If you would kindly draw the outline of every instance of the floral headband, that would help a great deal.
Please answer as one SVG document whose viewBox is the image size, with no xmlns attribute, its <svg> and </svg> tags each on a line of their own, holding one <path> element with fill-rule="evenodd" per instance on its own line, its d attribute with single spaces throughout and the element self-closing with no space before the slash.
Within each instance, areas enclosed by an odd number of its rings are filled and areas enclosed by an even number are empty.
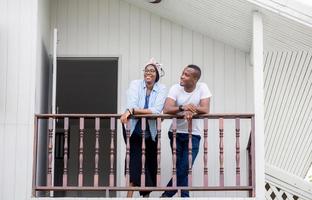
<svg viewBox="0 0 312 200">
<path fill-rule="evenodd" d="M 160 77 L 162 77 L 166 74 L 165 73 L 162 67 L 161 68 L 162 64 L 158 63 L 155 59 L 155 58 L 152 57 L 148 62 L 149 63 L 146 63 L 145 67 L 149 65 L 151 65 L 155 66 L 158 72 Z"/>
</svg>

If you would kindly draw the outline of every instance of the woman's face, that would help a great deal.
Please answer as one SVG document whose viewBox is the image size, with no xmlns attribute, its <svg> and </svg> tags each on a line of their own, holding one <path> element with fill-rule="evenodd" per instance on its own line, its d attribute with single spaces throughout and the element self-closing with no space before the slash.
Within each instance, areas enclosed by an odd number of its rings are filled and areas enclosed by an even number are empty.
<svg viewBox="0 0 312 200">
<path fill-rule="evenodd" d="M 153 65 L 149 65 L 145 67 L 144 72 L 144 80 L 148 83 L 154 83 L 156 79 L 156 70 L 154 66 Z"/>
</svg>

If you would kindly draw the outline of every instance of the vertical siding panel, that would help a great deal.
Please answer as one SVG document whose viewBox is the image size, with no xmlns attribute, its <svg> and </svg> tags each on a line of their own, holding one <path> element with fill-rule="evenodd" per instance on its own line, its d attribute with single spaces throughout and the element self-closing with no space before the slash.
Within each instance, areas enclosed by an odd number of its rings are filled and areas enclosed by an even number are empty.
<svg viewBox="0 0 312 200">
<path fill-rule="evenodd" d="M 210 100 L 210 112 L 213 112 L 214 110 L 213 101 L 214 103 L 214 47 L 213 40 L 207 37 L 204 37 L 203 57 L 203 61 L 202 76 L 202 81 L 207 83 L 210 90 L 212 94 L 212 98 Z"/>
<path fill-rule="evenodd" d="M 98 41 L 99 47 L 99 54 L 102 55 L 107 55 L 109 51 L 108 45 L 109 35 L 109 11 L 108 0 L 99 0 L 99 2 L 98 6 L 99 6 L 98 18 L 99 24 L 98 22 L 99 29 L 98 27 L 99 35 Z M 127 18 L 124 19 L 127 21 L 122 21 L 119 23 L 124 22 L 128 22 Z M 120 10 L 120 15 L 122 14 L 122 10 Z M 126 4 L 126 3 L 121 2 L 121 3 Z"/>
<path fill-rule="evenodd" d="M 224 129 L 224 166 L 225 185 L 231 186 L 235 186 L 235 169 L 236 165 L 235 154 L 235 124 L 234 120 L 225 120 Z M 224 82 L 225 86 L 225 97 L 224 95 L 225 103 L 225 112 L 233 113 L 235 109 L 235 98 L 236 94 L 235 85 L 235 49 L 229 46 L 225 46 L 225 55 L 224 59 L 225 67 L 224 65 L 225 71 L 224 70 L 225 76 Z M 230 197 L 234 197 L 236 194 L 236 192 L 226 192 L 226 196 Z"/>
<path fill-rule="evenodd" d="M 294 53 L 292 56 L 291 60 L 287 68 L 286 80 L 289 80 L 285 82 L 282 87 L 283 95 L 281 95 L 280 103 L 278 104 L 277 108 L 278 110 L 274 113 L 278 113 L 278 120 L 277 118 L 275 122 L 270 122 L 268 126 L 265 127 L 265 131 L 266 133 L 266 129 L 270 130 L 273 130 L 271 132 L 275 133 L 281 126 L 280 126 L 283 121 L 282 117 L 284 113 L 286 105 L 287 96 L 289 92 L 289 88 L 291 83 L 292 83 L 293 77 L 295 73 L 293 70 L 296 68 L 292 66 L 298 66 L 298 62 L 299 58 L 303 55 L 300 53 Z M 276 135 L 277 134 L 268 134 L 265 141 L 265 146 L 266 152 L 265 157 L 270 164 L 272 148 L 275 148 L 272 144 Z M 268 71 L 264 72 L 268 74 Z M 271 129 L 271 125 L 272 126 L 274 127 Z"/>
<path fill-rule="evenodd" d="M 210 112 L 212 113 L 214 109 L 214 97 L 215 99 L 214 87 L 214 44 L 213 40 L 205 36 L 204 41 L 204 45 L 203 54 L 204 58 L 203 60 L 204 64 L 203 65 L 205 66 L 202 71 L 202 81 L 207 83 L 210 90 L 212 94 L 212 96 L 210 100 Z M 217 179 L 216 174 L 218 174 L 217 167 L 218 160 L 217 157 L 217 149 L 216 145 L 211 145 L 213 144 L 217 144 L 217 135 L 215 123 L 211 120 L 209 120 L 208 129 L 208 183 L 210 186 L 213 185 L 217 185 Z M 210 194 L 215 197 L 216 193 L 217 192 L 212 192 L 208 194 Z"/>
<path fill-rule="evenodd" d="M 247 55 L 246 56 L 246 61 L 245 59 L 246 67 L 245 65 L 246 75 L 246 100 L 247 108 L 246 112 L 253 113 L 253 81 L 253 77 L 252 72 L 253 74 L 253 68 L 251 64 L 250 63 L 250 54 L 249 54 Z"/>
<path fill-rule="evenodd" d="M 268 121 L 270 121 L 270 110 L 268 110 L 271 99 L 275 99 L 271 97 L 276 94 L 276 90 L 275 92 L 274 88 L 276 85 L 276 80 L 278 72 L 281 68 L 281 62 L 285 55 L 283 52 L 278 52 L 277 55 L 274 65 L 271 67 L 273 68 L 271 74 L 269 82 L 270 82 L 266 90 L 265 89 L 266 93 L 264 100 L 264 103 L 266 110 L 264 118 L 266 119 L 266 123 Z"/>
<path fill-rule="evenodd" d="M 171 66 L 164 66 L 164 69 L 166 73 L 171 68 L 175 70 L 175 72 L 173 73 L 171 73 L 171 83 L 176 83 L 179 81 L 182 70 L 183 69 L 181 57 L 182 55 L 182 27 L 179 25 L 173 23 L 171 26 L 172 26 L 171 31 Z M 168 87 L 170 87 L 169 84 Z"/>
<path fill-rule="evenodd" d="M 287 66 L 290 62 L 290 53 L 283 53 L 283 57 L 281 57 L 282 61 L 280 63 L 277 68 L 278 68 L 280 72 L 278 74 L 278 80 L 274 80 L 275 86 L 277 85 L 277 88 L 272 89 L 271 92 L 265 90 L 265 94 L 267 101 L 265 104 L 265 131 L 270 130 L 269 127 L 275 123 L 272 122 L 276 122 L 277 119 L 278 121 L 278 116 L 279 114 L 276 109 L 277 109 L 277 102 L 281 100 L 281 98 L 275 98 L 276 94 L 278 96 L 276 97 L 281 97 L 281 92 L 283 91 L 281 88 L 284 82 L 285 81 L 285 77 L 289 69 Z M 273 96 L 275 97 L 271 100 L 270 101 L 272 95 Z M 282 82 L 283 82 L 283 83 L 279 83 Z"/>
<path fill-rule="evenodd" d="M 173 73 L 171 65 L 171 25 L 169 21 L 161 19 L 161 24 L 161 62 L 164 66 L 168 66 L 166 72 L 166 76 L 163 77 L 162 80 L 161 80 L 163 84 L 168 85 L 173 81 L 169 78 L 171 78 L 171 74 Z"/>
<path fill-rule="evenodd" d="M 279 152 L 281 156 L 277 160 L 281 165 L 285 169 L 291 173 L 298 174 L 298 168 L 293 169 L 291 166 L 295 163 L 297 164 L 299 162 L 294 159 L 294 163 L 285 163 L 285 159 L 281 159 L 287 156 L 299 155 L 303 154 L 297 154 L 298 143 L 296 142 L 300 139 L 306 138 L 304 133 L 299 132 L 297 125 L 302 121 L 304 121 L 303 117 L 306 117 L 302 113 L 307 110 L 306 106 L 310 104 L 308 103 L 303 105 L 302 102 L 303 93 L 307 92 L 307 88 L 303 84 L 307 82 L 308 74 L 310 74 L 308 66 L 310 64 L 311 52 L 309 52 L 305 60 L 301 64 L 301 69 L 299 75 L 296 79 L 297 83 L 293 94 L 294 99 L 291 102 L 290 108 L 287 114 L 293 116 L 287 125 L 288 127 L 287 129 L 291 135 L 282 146 L 283 152 Z M 289 146 L 293 146 L 295 148 L 289 148 Z"/>
<path fill-rule="evenodd" d="M 8 67 L 7 69 L 8 63 L 8 50 L 7 52 L 8 44 L 8 24 L 5 23 L 8 21 L 8 12 L 7 7 L 8 3 L 7 0 L 1 0 L 0 3 L 0 17 L 1 27 L 3 27 L 3 29 L 1 29 L 0 36 L 0 65 L 0 124 L 2 124 L 5 122 L 6 106 L 6 98 L 7 78 L 7 73 Z M 2 171 L 0 171 L 1 175 Z"/>
<path fill-rule="evenodd" d="M 246 112 L 251 113 L 255 112 L 254 111 L 253 106 L 253 68 L 250 63 L 250 54 L 246 54 L 246 60 L 245 58 L 246 67 L 245 65 L 246 77 Z M 242 164 L 247 162 L 247 155 L 246 146 L 246 142 L 241 142 L 241 147 L 242 147 L 240 155 L 241 157 L 241 184 L 247 185 L 248 172 L 245 171 L 248 169 L 246 165 Z M 249 139 L 249 129 L 246 130 L 246 138 L 242 137 L 241 136 L 241 141 L 245 141 Z M 239 112 L 239 110 L 236 111 Z"/>
<path fill-rule="evenodd" d="M 119 13 L 118 15 L 119 9 L 119 1 L 117 0 L 110 0 L 109 3 L 109 36 L 108 47 L 110 52 L 108 53 L 116 55 L 118 54 L 119 41 L 118 37 L 119 39 Z"/>
<path fill-rule="evenodd" d="M 78 3 L 78 33 L 77 31 L 78 39 L 78 47 L 79 51 L 78 55 L 88 55 L 88 32 L 88 10 L 89 4 L 88 6 L 88 1 L 84 0 L 79 0 Z M 61 49 L 60 45 L 59 48 L 60 49 Z M 60 51 L 61 53 L 61 50 Z"/>
<path fill-rule="evenodd" d="M 150 22 L 150 17 L 151 17 L 150 13 L 144 10 L 140 10 L 140 51 L 139 57 L 140 55 L 140 67 L 142 70 L 144 66 L 151 56 L 150 55 L 150 34 L 151 36 L 150 29 L 151 31 Z"/>
<path fill-rule="evenodd" d="M 214 73 L 215 77 L 215 94 L 214 96 L 217 103 L 215 108 L 215 112 L 224 112 L 224 109 L 225 101 L 223 97 L 225 96 L 224 85 L 224 60 L 224 44 L 223 44 L 219 42 L 215 42 L 214 51 L 215 51 L 214 58 L 215 64 L 214 62 L 215 69 Z"/>
<path fill-rule="evenodd" d="M 99 35 L 98 28 L 98 0 L 89 0 L 88 5 L 89 5 L 88 10 L 88 20 L 87 25 L 88 23 L 88 31 L 87 35 L 88 45 L 87 47 L 88 51 L 88 55 L 98 55 L 98 50 L 99 46 L 98 39 Z"/>
<path fill-rule="evenodd" d="M 235 56 L 236 56 L 235 60 L 236 70 L 235 77 L 236 87 L 235 91 L 241 91 L 235 95 L 236 97 L 235 104 L 236 102 L 235 111 L 238 112 L 246 112 L 246 77 L 246 66 L 246 55 L 243 51 L 236 50 Z M 249 137 L 250 129 L 250 120 L 241 120 L 240 130 L 240 142 L 242 149 L 241 147 L 240 157 L 241 163 L 246 163 L 247 161 L 247 153 L 246 149 Z M 241 184 L 243 185 L 247 185 L 247 177 L 246 173 L 248 169 L 246 165 L 241 164 Z M 240 192 L 237 194 L 241 195 L 246 194 L 247 196 L 247 192 Z"/>
<path fill-rule="evenodd" d="M 4 149 L 4 162 L 2 163 L 4 166 L 4 172 L 3 170 L 4 176 L 4 181 L 2 190 L 3 194 L 3 199 L 15 199 L 15 194 L 14 190 L 15 186 L 15 177 L 16 161 L 15 157 L 16 147 L 16 137 L 17 125 L 15 124 L 6 124 L 4 128 L 4 142 L 5 140 Z"/>
<path fill-rule="evenodd" d="M 224 77 L 225 73 L 224 66 L 224 49 L 225 45 L 222 43 L 214 41 L 214 60 L 215 72 L 214 70 L 215 81 L 214 86 L 215 84 L 214 99 L 216 103 L 215 104 L 215 112 L 220 113 L 224 112 L 224 107 L 225 103 L 224 98 Z M 219 161 L 219 145 L 215 145 L 215 149 L 213 152 L 214 159 L 216 162 L 216 173 L 213 175 L 216 176 L 217 183 L 215 184 L 219 185 L 219 166 L 220 168 Z M 218 123 L 216 123 L 216 131 L 215 133 L 217 137 L 214 139 L 216 139 L 213 144 L 219 144 L 218 129 Z M 216 192 L 216 196 L 222 196 L 221 192 Z"/>
<path fill-rule="evenodd" d="M 57 7 L 57 18 L 56 16 L 58 27 L 57 25 L 58 31 L 58 41 L 59 39 L 58 48 L 59 46 L 58 51 L 59 55 L 63 55 L 67 53 L 67 46 L 68 48 L 67 41 L 67 28 L 68 24 L 67 23 L 68 5 L 68 0 L 58 0 Z"/>
<path fill-rule="evenodd" d="M 310 51 L 304 68 L 305 72 L 304 73 L 304 77 L 299 78 L 302 80 L 301 85 L 299 91 L 301 93 L 296 96 L 301 96 L 299 103 L 297 98 L 297 102 L 295 107 L 298 108 L 295 116 L 296 121 L 292 122 L 292 126 L 289 133 L 297 133 L 292 136 L 296 139 L 290 141 L 289 146 L 294 146 L 294 148 L 286 150 L 285 155 L 291 155 L 291 158 L 295 160 L 288 165 L 288 171 L 293 172 L 296 174 L 301 174 L 301 176 L 305 176 L 308 171 L 303 171 L 303 167 L 305 166 L 304 162 L 309 162 L 307 155 L 305 155 L 306 159 L 304 159 L 300 156 L 301 159 L 297 161 L 294 158 L 298 155 L 303 155 L 307 152 L 311 152 L 311 145 L 299 145 L 303 143 L 303 140 L 310 141 L 308 144 L 311 144 L 311 140 L 312 138 L 310 132 L 304 131 L 302 129 L 304 126 L 299 122 L 307 121 L 311 123 L 311 120 L 307 120 L 306 115 L 301 114 L 304 112 L 309 113 L 308 116 L 310 116 L 312 110 L 311 97 L 311 86 L 312 88 L 311 82 L 309 85 L 309 79 L 311 78 L 312 70 L 311 65 L 310 67 L 312 56 Z M 308 96 L 303 94 L 307 92 Z M 299 128 L 298 125 L 302 125 Z M 282 167 L 284 162 L 283 160 Z"/>
<path fill-rule="evenodd" d="M 279 162 L 277 161 L 279 160 L 284 149 L 284 144 L 287 144 L 289 137 L 288 138 L 284 137 L 280 138 L 279 135 L 284 135 L 285 131 L 290 129 L 290 125 L 289 121 L 294 119 L 293 111 L 294 105 L 294 96 L 296 95 L 297 89 L 297 83 L 299 76 L 300 73 L 302 69 L 303 63 L 304 63 L 307 56 L 307 52 L 304 52 L 300 58 L 295 66 L 296 70 L 296 71 L 293 77 L 292 81 L 288 81 L 292 84 L 290 84 L 290 89 L 288 89 L 288 93 L 293 94 L 290 98 L 288 98 L 287 97 L 286 106 L 283 111 L 282 124 L 281 128 L 276 131 L 280 134 L 278 134 L 274 137 L 273 144 L 275 144 L 275 141 L 279 140 L 278 144 L 273 148 L 270 153 L 274 156 L 274 160 L 272 160 L 272 164 L 274 164 L 279 167 L 281 167 Z M 277 152 L 276 149 L 280 149 Z"/>
<path fill-rule="evenodd" d="M 28 91 L 28 105 L 24 104 L 28 110 L 28 121 L 25 127 L 24 132 L 24 140 L 20 141 L 24 143 L 24 147 L 21 148 L 21 154 L 19 160 L 25 159 L 26 156 L 27 163 L 26 167 L 20 172 L 24 177 L 18 180 L 23 182 L 23 187 L 27 187 L 25 189 L 24 197 L 20 198 L 18 197 L 17 199 L 29 198 L 31 193 L 32 181 L 32 152 L 33 129 L 33 116 L 35 112 L 35 103 L 30 103 L 32 102 L 36 102 L 36 97 L 35 93 L 36 87 L 36 67 L 37 53 L 36 55 L 38 36 L 38 23 L 37 25 L 38 17 L 38 1 L 32 0 L 30 4 L 29 0 L 25 5 L 27 5 L 29 9 L 24 9 L 27 11 L 29 19 L 28 28 L 29 32 L 27 40 L 27 47 L 24 47 L 27 52 L 27 56 L 25 58 L 28 62 L 30 77 L 25 81 L 29 82 Z M 47 13 L 44 17 L 45 22 L 49 25 L 49 17 Z M 50 1 L 45 0 L 46 7 L 45 9 L 47 10 Z M 44 32 L 48 33 L 49 26 L 47 26 Z M 45 43 L 49 43 L 47 37 L 45 42 Z M 19 191 L 19 188 L 16 189 Z M 22 126 L 25 124 L 21 124 Z"/>
<path fill-rule="evenodd" d="M 236 95 L 236 111 L 245 112 L 246 108 L 246 97 L 245 99 L 246 93 L 246 89 L 245 68 L 245 53 L 238 50 L 236 50 L 236 59 L 235 57 L 236 65 L 236 71 L 235 75 L 236 81 L 235 79 L 236 87 L 236 91 L 242 90 L 240 91 L 242 92 L 238 95 Z"/>
<path fill-rule="evenodd" d="M 237 69 L 235 63 L 235 58 L 236 60 L 235 53 L 235 49 L 231 47 L 227 46 L 225 46 L 225 56 L 224 60 L 225 64 L 225 80 L 224 78 L 225 84 L 225 112 L 234 112 L 238 111 L 235 108 L 235 102 L 236 91 L 237 91 L 235 87 L 236 83 L 237 83 L 235 79 L 235 74 Z"/>
<path fill-rule="evenodd" d="M 140 35 L 140 31 L 139 26 L 140 28 L 139 19 L 139 10 L 138 8 L 131 5 L 130 6 L 130 52 L 129 63 L 128 67 L 130 67 L 129 75 L 130 80 L 143 78 L 142 77 L 142 73 L 141 69 L 139 65 L 139 49 L 140 43 L 139 45 L 140 39 L 139 41 Z"/>
<path fill-rule="evenodd" d="M 153 56 L 156 60 L 160 60 L 161 56 L 160 48 L 161 40 L 161 34 L 160 17 L 155 15 L 151 15 L 151 42 L 150 40 L 151 47 L 150 54 L 152 58 Z"/>
<path fill-rule="evenodd" d="M 6 181 L 4 179 L 4 165 L 3 163 L 5 163 L 4 157 L 5 151 L 5 135 L 6 135 L 4 131 L 4 126 L 1 122 L 0 124 L 0 155 L 0 163 L 2 163 L 0 166 L 0 188 L 1 193 L 0 194 L 0 199 L 4 199 L 3 193 L 5 193 L 1 191 L 3 190 L 4 188 L 5 183 L 6 185 Z M 1 9 L 1 5 L 0 7 Z"/>
<path fill-rule="evenodd" d="M 192 44 L 193 53 L 192 51 L 193 57 L 193 63 L 201 68 L 202 71 L 203 67 L 203 38 L 202 34 L 196 33 L 194 31 L 193 35 Z M 202 139 L 200 142 L 200 147 L 196 160 L 200 160 L 202 162 L 195 162 L 193 168 L 193 177 L 195 177 L 195 174 L 203 174 L 204 172 L 202 163 L 203 157 L 203 136 Z M 203 176 L 199 176 L 196 178 L 194 178 L 193 183 L 194 186 L 201 186 L 203 182 Z M 193 192 L 192 196 L 199 196 L 197 197 L 203 196 L 202 192 Z M 203 127 L 203 124 L 201 120 L 201 127 Z M 198 81 L 203 82 L 202 78 Z"/>
<path fill-rule="evenodd" d="M 50 47 L 49 52 L 53 52 L 53 46 L 52 48 L 53 40 L 53 31 L 55 27 L 56 29 L 58 25 L 57 22 L 57 14 L 58 6 L 57 8 L 58 1 L 54 0 L 50 0 L 50 13 L 51 13 L 50 15 L 51 30 L 49 30 L 50 32 L 50 42 L 49 40 Z M 76 2 L 78 1 L 76 0 L 72 0 Z"/>
<path fill-rule="evenodd" d="M 192 47 L 193 51 L 192 54 L 193 56 L 192 63 L 198 66 L 202 69 L 203 67 L 203 35 L 196 32 L 194 32 L 193 35 L 193 43 Z"/>
<path fill-rule="evenodd" d="M 27 191 L 26 197 L 27 199 L 31 195 L 32 189 L 32 179 L 33 155 L 33 137 L 29 137 L 29 134 L 26 139 L 27 147 L 27 154 L 26 158 L 27 162 L 26 185 L 26 193 Z M 30 124 L 26 130 L 28 130 L 28 133 L 34 133 L 34 125 L 32 124 Z M 33 134 L 30 135 L 33 136 Z"/>
<path fill-rule="evenodd" d="M 172 62 L 171 47 L 172 49 L 172 35 L 171 26 L 172 24 L 168 21 L 162 18 L 160 20 L 160 35 L 159 40 L 160 38 L 159 45 L 160 43 L 159 49 L 160 55 L 159 59 L 162 64 L 163 64 L 165 72 L 165 76 L 161 78 L 161 83 L 165 84 L 168 88 L 168 91 L 172 84 L 173 84 L 177 82 L 177 80 L 172 80 L 171 77 L 173 73 Z M 160 167 L 163 167 L 162 174 L 164 170 L 166 175 L 169 171 L 169 176 L 167 176 L 162 175 L 162 180 L 164 185 L 166 185 L 169 180 L 169 177 L 171 177 L 172 173 L 172 159 L 170 159 L 170 156 L 162 156 L 162 158 L 161 162 L 165 163 Z M 166 131 L 163 131 L 162 142 L 162 152 L 171 152 L 169 148 L 170 144 L 168 140 L 167 139 L 167 135 Z M 166 122 L 162 124 L 162 130 L 169 130 L 169 126 L 168 122 Z"/>
<path fill-rule="evenodd" d="M 27 158 L 28 149 L 31 149 L 30 143 L 27 142 L 27 138 L 31 136 L 30 135 L 28 131 L 27 132 L 29 126 L 27 125 L 19 125 L 15 128 L 17 128 L 17 136 L 14 142 L 16 146 L 15 145 L 16 150 L 15 155 L 15 160 L 17 161 L 17 165 L 18 165 L 15 169 L 15 175 L 14 180 L 12 176 L 12 178 L 15 183 L 14 191 L 15 197 L 16 200 L 25 199 L 27 196 L 27 174 L 30 173 L 30 170 L 27 170 L 27 161 L 24 159 Z"/>
<path fill-rule="evenodd" d="M 20 20 L 19 15 L 15 14 L 20 12 L 20 0 L 13 0 L 8 2 L 8 48 L 7 46 L 8 55 L 7 53 L 8 59 L 7 72 L 6 77 L 7 75 L 6 84 L 7 88 L 6 89 L 6 109 L 5 122 L 12 124 L 16 123 L 17 116 L 18 90 L 18 77 L 20 61 L 19 59 L 15 59 L 20 56 L 20 52 L 16 50 L 20 48 L 20 42 L 19 33 L 18 29 L 20 25 Z"/>
<path fill-rule="evenodd" d="M 67 50 L 68 50 L 67 54 L 69 53 L 73 55 L 77 54 L 78 52 L 78 43 L 80 42 L 77 37 L 78 27 L 78 1 L 76 0 L 68 0 L 68 7 L 67 26 L 68 26 L 67 31 L 67 46 L 68 44 Z"/>
<path fill-rule="evenodd" d="M 21 44 L 19 60 L 21 68 L 20 66 L 18 73 L 18 92 L 17 99 L 18 97 L 17 112 L 18 112 L 17 121 L 18 124 L 27 124 L 29 121 L 30 111 L 30 107 L 31 103 L 29 89 L 30 91 L 30 83 L 29 79 L 33 76 L 31 69 L 32 69 L 31 55 L 36 51 L 31 51 L 31 45 L 33 41 L 28 37 L 32 35 L 33 26 L 31 26 L 32 22 L 31 13 L 29 7 L 29 3 L 25 2 L 26 1 L 21 1 L 21 8 L 27 8 L 29 9 L 22 9 L 20 13 L 20 21 L 21 19 L 20 29 L 24 31 L 19 31 L 19 36 Z"/>
<path fill-rule="evenodd" d="M 119 86 L 122 92 L 121 93 L 121 105 L 126 105 L 126 99 L 125 92 L 128 86 L 129 78 L 129 72 L 130 68 L 129 63 L 129 57 L 130 51 L 129 53 L 130 45 L 129 47 L 130 29 L 130 22 L 129 24 L 130 16 L 130 8 L 129 4 L 123 1 L 120 1 L 120 13 L 119 21 L 120 19 L 119 25 L 119 29 L 122 34 L 120 34 L 119 43 L 120 44 L 119 51 L 122 57 L 121 58 L 121 71 L 118 73 L 121 73 L 121 79 L 123 83 Z"/>
<path fill-rule="evenodd" d="M 183 68 L 187 65 L 193 63 L 193 52 L 192 54 L 193 48 L 192 48 L 193 46 L 192 35 L 193 35 L 192 31 L 184 27 L 183 26 L 182 35 L 182 62 Z"/>
<path fill-rule="evenodd" d="M 268 63 L 270 63 L 270 65 L 268 65 L 268 69 L 267 69 L 269 73 L 267 73 L 266 77 L 265 75 L 264 87 L 264 91 L 268 91 L 268 87 L 270 86 L 270 81 L 271 83 L 273 73 L 275 66 L 276 63 L 278 59 L 277 56 L 278 58 L 278 52 L 273 52 L 272 56 L 271 54 L 270 60 L 267 60 Z"/>
</svg>

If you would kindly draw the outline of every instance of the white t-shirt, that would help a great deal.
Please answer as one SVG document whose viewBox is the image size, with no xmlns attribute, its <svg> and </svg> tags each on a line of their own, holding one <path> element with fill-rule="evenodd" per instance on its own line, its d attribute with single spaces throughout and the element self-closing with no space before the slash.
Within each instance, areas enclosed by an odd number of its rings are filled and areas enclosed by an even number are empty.
<svg viewBox="0 0 312 200">
<path fill-rule="evenodd" d="M 178 106 L 192 103 L 193 104 L 198 106 L 200 102 L 201 99 L 203 99 L 211 97 L 212 95 L 206 83 L 198 82 L 195 89 L 190 93 L 186 92 L 183 87 L 178 84 L 173 85 L 170 89 L 169 94 L 168 92 L 168 97 L 176 101 L 176 105 Z M 200 119 L 193 119 L 192 122 L 192 134 L 197 135 L 201 135 L 201 133 L 203 129 L 202 124 L 202 120 Z M 187 120 L 183 119 L 177 119 L 177 132 L 180 133 L 188 133 L 188 127 Z M 170 129 L 172 132 L 172 123 Z"/>
</svg>

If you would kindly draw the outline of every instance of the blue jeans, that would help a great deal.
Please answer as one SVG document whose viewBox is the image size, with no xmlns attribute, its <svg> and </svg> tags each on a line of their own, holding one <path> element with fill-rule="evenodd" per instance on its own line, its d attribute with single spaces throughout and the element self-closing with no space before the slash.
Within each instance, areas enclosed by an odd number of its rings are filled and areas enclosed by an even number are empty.
<svg viewBox="0 0 312 200">
<path fill-rule="evenodd" d="M 176 142 L 176 147 L 177 145 L 176 152 L 177 160 L 176 164 L 177 172 L 177 186 L 188 186 L 188 143 L 189 139 L 188 138 L 188 134 L 182 133 L 177 133 Z M 199 146 L 201 137 L 198 135 L 192 135 L 192 166 L 194 162 L 199 150 Z M 171 197 L 175 195 L 177 191 L 165 191 L 163 194 L 164 196 Z M 172 132 L 168 132 L 168 137 L 169 135 L 171 148 L 172 150 L 173 140 L 173 134 Z M 181 197 L 189 197 L 189 191 L 183 190 L 181 192 Z M 167 186 L 172 186 L 172 179 L 168 182 Z"/>
</svg>

